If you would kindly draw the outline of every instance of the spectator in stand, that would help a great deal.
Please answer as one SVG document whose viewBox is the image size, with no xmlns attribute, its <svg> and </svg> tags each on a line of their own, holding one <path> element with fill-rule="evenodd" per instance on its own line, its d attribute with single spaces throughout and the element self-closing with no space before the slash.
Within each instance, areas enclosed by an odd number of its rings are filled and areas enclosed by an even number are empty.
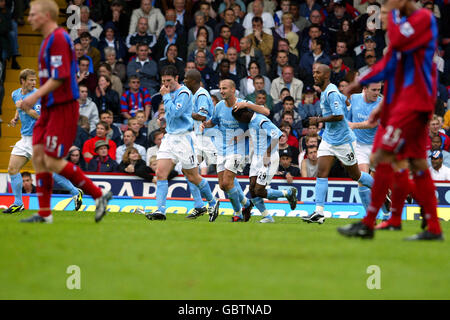
<svg viewBox="0 0 450 320">
<path fill-rule="evenodd" d="M 342 21 L 340 28 L 337 33 L 336 36 L 336 45 L 338 41 L 339 42 L 345 42 L 346 44 L 346 48 L 354 48 L 356 44 L 357 39 L 357 35 L 355 30 L 354 29 L 351 18 L 344 18 Z M 343 55 L 343 52 L 339 54 Z"/>
<path fill-rule="evenodd" d="M 282 24 L 278 27 L 275 30 L 276 34 L 281 38 L 286 39 L 288 34 L 292 32 L 293 33 L 297 36 L 297 43 L 299 38 L 300 32 L 299 28 L 293 23 L 294 19 L 291 13 L 284 13 L 282 17 Z M 297 54 L 298 56 L 298 51 Z"/>
<path fill-rule="evenodd" d="M 166 21 L 165 26 L 163 30 L 159 36 L 157 42 L 155 46 L 153 55 L 156 61 L 162 58 L 165 54 L 168 44 L 174 44 L 178 47 L 179 55 L 184 61 L 187 56 L 187 48 L 186 37 L 176 33 L 176 27 L 175 22 L 171 21 Z"/>
<path fill-rule="evenodd" d="M 267 99 L 268 95 L 265 90 L 258 90 L 260 91 L 255 91 L 255 104 L 264 106 L 265 107 L 268 109 L 270 109 L 267 104 Z"/>
<path fill-rule="evenodd" d="M 304 90 L 302 101 L 302 103 L 298 105 L 297 109 L 299 113 L 302 117 L 303 119 L 305 118 L 321 116 L 322 112 L 320 106 L 320 99 L 317 98 L 315 90 L 311 87 L 307 86 Z"/>
<path fill-rule="evenodd" d="M 275 25 L 275 27 L 279 27 L 282 23 L 282 15 L 290 12 L 290 7 L 291 1 L 289 0 L 281 0 L 280 3 L 280 10 L 277 10 L 274 15 L 273 17 Z"/>
<path fill-rule="evenodd" d="M 227 25 L 222 25 L 220 28 L 220 35 L 214 41 L 211 47 L 211 53 L 214 53 L 214 48 L 219 47 L 223 48 L 224 52 L 227 53 L 229 47 L 234 47 L 239 52 L 240 52 L 240 48 L 239 39 L 232 35 L 230 27 Z"/>
<path fill-rule="evenodd" d="M 443 165 L 443 155 L 441 150 L 434 150 L 430 156 L 432 165 L 430 169 L 431 175 L 433 180 L 438 181 L 449 181 L 450 179 L 450 168 L 447 167 Z"/>
<path fill-rule="evenodd" d="M 301 116 L 295 109 L 295 101 L 293 97 L 289 95 L 283 99 L 283 105 L 281 110 L 274 114 L 273 119 L 274 124 L 278 126 L 281 124 L 283 116 L 284 113 L 288 112 L 292 112 L 294 122 L 297 122 L 302 120 Z"/>
<path fill-rule="evenodd" d="M 320 5 L 314 0 L 306 0 L 305 2 L 300 5 L 300 15 L 306 18 L 310 17 L 310 15 L 314 9 L 315 10 L 319 11 L 322 9 Z"/>
<path fill-rule="evenodd" d="M 79 58 L 78 61 L 78 70 L 79 70 L 76 75 L 78 85 L 84 85 L 88 88 L 90 96 L 91 94 L 92 96 L 95 92 L 98 82 L 97 76 L 89 71 L 90 60 L 86 57 L 82 56 L 84 57 Z"/>
<path fill-rule="evenodd" d="M 271 33 L 264 32 L 263 27 L 263 20 L 259 17 L 254 17 L 252 20 L 252 30 L 247 30 L 245 35 L 249 37 L 252 41 L 252 46 L 260 50 L 263 54 L 265 61 L 267 70 L 271 70 L 270 69 L 272 58 L 272 52 L 274 45 L 274 38 Z"/>
<path fill-rule="evenodd" d="M 122 26 L 130 26 L 130 15 L 127 9 L 128 9 L 121 0 L 111 0 L 109 10 L 107 10 L 105 18 L 106 23 L 112 23 L 114 26 L 118 36 L 125 40 L 129 33 L 129 31 L 127 28 L 122 28 Z M 101 13 L 104 14 L 104 12 Z"/>
<path fill-rule="evenodd" d="M 235 75 L 230 72 L 230 62 L 227 58 L 223 58 L 219 64 L 218 73 L 219 82 L 226 79 L 231 79 L 236 85 L 236 89 L 239 90 L 239 84 L 240 82 L 238 76 Z"/>
<path fill-rule="evenodd" d="M 137 44 L 145 44 L 149 47 L 149 51 L 151 54 L 157 42 L 157 38 L 154 34 L 150 33 L 149 28 L 148 20 L 145 16 L 138 19 L 136 32 L 129 34 L 126 39 L 126 44 L 128 52 L 131 56 L 137 54 Z"/>
<path fill-rule="evenodd" d="M 284 99 L 288 96 L 290 96 L 290 93 L 288 88 L 283 88 L 280 92 L 280 102 L 277 103 L 273 105 L 273 106 L 270 117 L 272 121 L 275 114 L 278 113 L 283 110 L 283 103 Z"/>
<path fill-rule="evenodd" d="M 184 77 L 185 62 L 182 58 L 178 57 L 178 49 L 176 45 L 174 44 L 169 44 L 166 49 L 166 53 L 165 57 L 161 58 L 158 63 L 158 69 L 161 70 L 164 66 L 171 65 L 175 66 L 177 68 L 179 76 L 179 81 L 183 81 Z"/>
<path fill-rule="evenodd" d="M 90 139 L 91 137 L 89 133 L 90 126 L 89 125 L 89 121 L 87 117 L 83 115 L 80 115 L 78 120 L 77 127 L 77 131 L 75 140 L 72 145 L 74 145 L 81 149 L 86 141 Z"/>
<path fill-rule="evenodd" d="M 110 146 L 107 141 L 103 140 L 98 140 L 95 144 L 95 154 L 93 158 L 89 161 L 87 171 L 90 172 L 118 172 L 118 165 L 116 161 L 109 155 Z"/>
<path fill-rule="evenodd" d="M 255 102 L 255 96 L 254 92 L 264 90 L 267 94 L 270 94 L 270 87 L 271 89 L 270 81 L 267 77 L 263 76 L 259 73 L 259 65 L 255 62 L 251 62 L 249 69 L 249 76 L 244 78 L 240 80 L 240 89 L 241 97 L 245 98 L 245 99 L 250 101 Z M 267 104 L 270 110 L 272 110 L 273 104 L 273 98 L 269 95 L 268 96 Z"/>
<path fill-rule="evenodd" d="M 161 144 L 163 138 L 165 133 L 161 130 L 157 130 L 153 132 L 152 131 L 151 139 L 152 137 L 152 142 L 154 145 L 147 150 L 147 163 L 150 167 L 151 163 L 150 161 L 151 157 L 156 156 Z"/>
<path fill-rule="evenodd" d="M 86 86 L 82 84 L 80 85 L 79 86 L 79 96 L 78 100 L 80 108 L 79 111 L 80 115 L 86 116 L 88 118 L 89 124 L 89 128 L 88 132 L 95 130 L 96 126 L 96 125 L 99 121 L 99 116 L 98 109 L 96 105 L 88 95 L 88 90 Z"/>
<path fill-rule="evenodd" d="M 278 1 L 274 0 L 263 0 L 264 6 L 264 12 L 266 12 L 270 14 L 272 17 L 275 13 L 275 11 L 278 5 Z M 254 2 L 252 1 L 249 2 L 251 3 L 248 3 L 247 10 L 247 12 L 252 12 L 253 10 L 253 6 Z M 250 1 L 246 1 L 248 2 Z"/>
<path fill-rule="evenodd" d="M 261 0 L 255 0 L 253 3 L 253 11 L 247 13 L 242 24 L 243 26 L 247 31 L 246 30 L 246 35 L 251 32 L 253 19 L 254 17 L 258 17 L 262 19 L 264 22 L 264 32 L 271 34 L 271 28 L 275 28 L 275 24 L 273 18 L 271 14 L 267 12 L 264 12 L 264 2 Z"/>
<path fill-rule="evenodd" d="M 320 137 L 313 129 L 309 128 L 308 129 L 308 134 L 302 137 L 300 141 L 299 142 L 299 152 L 300 150 L 299 159 L 299 163 L 301 163 L 301 160 L 306 158 L 306 150 L 311 147 L 316 146 L 314 147 L 318 147 L 321 141 Z M 316 129 L 317 131 L 317 126 Z"/>
<path fill-rule="evenodd" d="M 280 162 L 277 175 L 278 176 L 284 177 L 287 181 L 287 183 L 292 184 L 293 182 L 293 178 L 296 177 L 300 177 L 301 175 L 299 168 L 292 165 L 292 154 L 287 150 L 289 149 L 285 149 L 279 152 L 280 158 Z"/>
<path fill-rule="evenodd" d="M 289 40 L 282 38 L 278 40 L 277 47 L 277 52 L 282 51 L 287 52 L 288 56 L 288 59 L 287 64 L 293 66 L 296 76 L 298 75 L 298 71 L 299 59 L 298 55 L 294 54 L 290 52 L 291 47 L 292 47 Z M 273 61 L 272 62 L 272 66 L 276 65 L 277 63 L 276 59 L 277 55 L 274 55 Z M 274 76 L 274 78 L 281 76 L 281 68 L 278 68 L 277 76 Z M 281 63 L 280 62 L 279 67 L 283 64 Z"/>
<path fill-rule="evenodd" d="M 280 130 L 285 131 L 288 135 L 288 139 L 287 144 L 297 149 L 299 148 L 299 141 L 297 137 L 293 134 L 293 131 L 291 123 L 293 120 L 288 121 L 282 121 L 279 126 Z M 286 118 L 291 117 L 292 120 L 292 113 L 293 112 L 286 111 L 283 116 L 283 118 Z"/>
<path fill-rule="evenodd" d="M 432 155 L 433 151 L 438 150 L 442 151 L 443 159 L 443 163 L 446 167 L 450 167 L 450 152 L 443 150 L 443 140 L 441 136 L 438 135 L 431 138 L 431 148 L 428 152 L 429 157 Z M 429 166 L 431 166 L 431 158 L 429 158 Z"/>
<path fill-rule="evenodd" d="M 299 4 L 293 1 L 291 1 L 289 6 L 289 10 L 288 12 L 292 14 L 294 22 L 294 23 L 297 27 L 301 33 L 303 30 L 311 25 L 311 23 L 307 18 L 300 15 L 300 11 Z"/>
<path fill-rule="evenodd" d="M 173 0 L 173 7 L 175 8 L 177 23 L 178 23 L 184 26 L 185 30 L 189 30 L 193 25 L 193 16 L 191 10 L 192 6 L 187 6 L 186 4 L 186 0 Z"/>
<path fill-rule="evenodd" d="M 82 32 L 86 31 L 90 33 L 92 37 L 94 37 L 98 41 L 103 30 L 101 26 L 92 20 L 90 18 L 90 10 L 88 6 L 84 5 L 80 7 L 80 21 L 79 28 L 72 28 L 70 31 L 70 38 L 74 41 L 80 36 Z"/>
<path fill-rule="evenodd" d="M 147 132 L 146 128 L 141 125 L 137 119 L 133 117 L 128 120 L 128 129 L 132 130 L 135 134 L 136 138 L 135 143 L 140 145 L 146 149 L 148 148 L 148 143 Z"/>
<path fill-rule="evenodd" d="M 339 81 L 338 88 L 339 92 L 343 94 L 343 93 L 345 89 L 349 84 L 349 80 L 348 82 L 346 79 Z"/>
<path fill-rule="evenodd" d="M 146 165 L 145 160 L 143 160 L 142 156 L 138 150 L 134 147 L 128 147 L 124 152 L 123 156 L 118 167 L 118 171 L 138 176 L 148 181 L 153 181 L 152 169 Z"/>
<path fill-rule="evenodd" d="M 218 15 L 217 14 L 211 6 L 211 5 L 212 4 L 207 1 L 201 1 L 199 5 L 199 10 L 203 12 L 204 12 L 206 21 L 205 20 L 205 24 L 212 28 L 214 30 L 217 23 L 217 20 L 214 18 Z"/>
<path fill-rule="evenodd" d="M 322 46 L 323 51 L 328 52 L 330 51 L 329 48 L 327 37 L 325 36 L 321 26 L 317 24 L 312 24 L 312 25 L 305 29 L 302 34 L 303 35 L 302 39 L 300 43 L 299 54 L 301 56 L 308 53 L 308 52 L 312 51 L 312 41 L 316 39 L 321 39 L 323 42 L 323 48 Z"/>
<path fill-rule="evenodd" d="M 151 139 L 153 132 L 160 129 L 161 128 L 160 123 L 160 119 L 164 118 L 165 114 L 164 103 L 162 100 L 159 105 L 157 110 L 150 121 L 149 120 L 147 131 L 147 135 L 151 140 L 149 142 L 153 141 L 153 139 Z"/>
<path fill-rule="evenodd" d="M 433 117 L 430 121 L 429 126 L 429 134 L 430 140 L 428 144 L 430 145 L 431 143 L 431 138 L 435 137 L 436 136 L 440 136 L 442 141 L 442 150 L 444 150 L 448 152 L 450 151 L 450 137 L 441 131 L 441 125 L 439 119 L 437 115 L 433 115 Z"/>
<path fill-rule="evenodd" d="M 301 175 L 302 177 L 315 178 L 317 177 L 318 169 L 318 159 L 317 154 L 318 148 L 317 146 L 313 146 L 306 149 L 306 158 L 302 160 L 301 165 Z"/>
<path fill-rule="evenodd" d="M 203 27 L 207 29 L 209 36 L 208 40 L 207 38 L 208 43 L 212 43 L 214 39 L 214 31 L 209 26 L 205 24 L 206 20 L 205 15 L 202 11 L 197 11 L 194 16 L 195 18 L 195 26 L 189 29 L 188 34 L 188 38 L 187 42 L 190 43 L 194 42 L 196 40 L 196 36 L 200 27 Z"/>
<path fill-rule="evenodd" d="M 266 75 L 266 66 L 263 54 L 259 49 L 253 47 L 251 39 L 247 37 L 240 38 L 240 43 L 241 51 L 239 55 L 238 62 L 248 70 L 249 77 L 251 76 L 250 67 L 251 62 L 255 62 L 258 69 L 258 74 Z M 252 76 L 253 78 L 256 74 Z"/>
<path fill-rule="evenodd" d="M 92 37 L 89 32 L 84 32 L 80 35 L 79 39 L 80 43 L 81 44 L 84 51 L 92 60 L 94 71 L 95 72 L 97 72 L 100 64 L 101 59 L 101 55 L 99 50 L 91 45 L 92 39 Z"/>
<path fill-rule="evenodd" d="M 116 146 L 120 145 L 122 140 L 122 134 L 120 130 L 117 126 L 113 124 L 113 113 L 109 110 L 107 110 L 100 113 L 100 121 L 103 122 L 107 123 L 109 127 L 109 129 L 106 134 L 106 138 L 115 142 Z M 96 130 L 94 130 L 90 132 L 90 137 L 95 137 L 97 133 L 96 134 Z"/>
<path fill-rule="evenodd" d="M 74 145 L 69 149 L 69 150 L 66 160 L 67 160 L 78 166 L 81 170 L 86 171 L 87 167 L 87 165 L 85 161 L 83 156 L 82 156 L 80 148 Z"/>
<path fill-rule="evenodd" d="M 272 81 L 276 79 L 277 78 L 282 76 L 282 71 L 285 66 L 289 66 L 288 53 L 289 55 L 288 51 L 283 50 L 279 50 L 276 55 L 276 60 L 272 63 L 270 71 L 268 76 Z M 295 74 L 295 70 L 294 68 L 294 72 Z"/>
<path fill-rule="evenodd" d="M 226 58 L 225 52 L 224 51 L 222 47 L 216 47 L 214 51 L 214 61 L 212 67 L 213 70 L 216 71 L 218 70 L 218 67 L 222 59 Z"/>
<path fill-rule="evenodd" d="M 222 25 L 227 25 L 230 29 L 231 30 L 231 34 L 235 36 L 236 38 L 240 39 L 244 36 L 245 30 L 241 24 L 236 21 L 238 17 L 236 16 L 234 11 L 230 8 L 229 8 L 224 11 L 224 16 L 223 21 L 217 24 L 214 30 L 214 36 L 217 38 L 220 34 Z"/>
<path fill-rule="evenodd" d="M 177 18 L 177 14 L 175 10 L 176 9 L 170 8 L 165 11 L 165 18 L 166 22 L 170 21 L 174 23 L 175 27 L 175 33 L 180 37 L 184 37 L 187 41 L 187 34 L 189 29 L 185 28 L 185 26 L 178 21 Z M 158 38 L 162 35 L 161 34 L 165 33 L 165 30 L 163 29 L 160 34 Z"/>
<path fill-rule="evenodd" d="M 336 54 L 338 54 L 342 59 L 343 60 L 343 64 L 349 68 L 350 69 L 354 69 L 355 64 L 354 62 L 354 58 L 350 55 L 348 54 L 350 53 L 348 49 L 349 47 L 348 42 L 347 44 L 346 39 L 342 39 L 338 38 L 336 45 Z M 350 51 L 353 52 L 353 50 Z"/>
<path fill-rule="evenodd" d="M 117 60 L 116 57 L 115 49 L 108 47 L 104 49 L 105 61 L 111 68 L 112 74 L 116 76 L 121 80 L 122 84 L 124 84 L 127 76 L 126 73 L 126 66 L 124 63 Z"/>
<path fill-rule="evenodd" d="M 11 69 L 20 70 L 21 68 L 16 59 L 20 54 L 18 50 L 17 33 L 17 24 L 12 14 L 13 14 L 12 8 L 13 4 L 11 3 L 7 3 L 4 1 L 0 1 L 0 62 L 4 65 L 6 65 L 6 60 L 9 60 L 11 57 Z M 2 77 L 5 72 L 1 72 Z M 1 79 L 0 82 L 5 80 Z M 5 67 L 2 68 L 6 69 Z"/>
<path fill-rule="evenodd" d="M 131 130 L 129 129 L 124 132 L 123 139 L 123 144 L 117 147 L 116 152 L 116 160 L 118 164 L 120 164 L 122 160 L 123 156 L 128 148 L 133 148 L 137 150 L 143 160 L 147 158 L 147 153 L 146 149 L 142 146 L 138 144 L 135 143 L 136 139 L 136 134 Z"/>
<path fill-rule="evenodd" d="M 108 63 L 102 62 L 98 70 L 98 76 L 104 76 L 108 77 L 111 81 L 111 88 L 118 93 L 119 97 L 122 95 L 123 91 L 123 86 L 121 81 L 119 77 L 113 74 L 112 75 L 112 70 L 110 65 Z"/>
<path fill-rule="evenodd" d="M 363 74 L 373 66 L 376 62 L 377 58 L 375 52 L 375 50 L 365 50 L 364 52 L 364 56 L 366 64 L 362 67 L 358 69 L 358 73 L 361 75 Z"/>
<path fill-rule="evenodd" d="M 96 136 L 86 141 L 82 148 L 82 152 L 84 159 L 85 157 L 86 162 L 90 162 L 90 161 L 94 156 L 98 155 L 96 151 L 97 148 L 96 143 L 101 140 L 106 142 L 105 143 L 109 145 L 109 154 L 112 159 L 115 159 L 116 155 L 116 143 L 109 139 L 108 140 L 106 135 L 110 128 L 106 122 L 101 121 L 97 124 L 96 131 Z"/>
<path fill-rule="evenodd" d="M 26 194 L 37 193 L 35 184 L 34 186 L 33 183 L 32 177 L 31 175 L 28 171 L 25 171 L 21 173 L 22 179 L 22 194 Z"/>
<path fill-rule="evenodd" d="M 325 25 L 327 26 L 330 38 L 334 47 L 336 41 L 336 37 L 342 26 L 344 22 L 349 23 L 351 20 L 351 16 L 346 12 L 345 3 L 341 0 L 334 1 L 333 11 L 327 17 L 325 21 Z M 349 25 L 346 29 L 350 27 Z"/>
<path fill-rule="evenodd" d="M 101 75 L 98 79 L 98 84 L 92 96 L 93 101 L 97 106 L 99 113 L 104 111 L 109 110 L 113 112 L 114 122 L 118 123 L 122 120 L 120 112 L 120 98 L 117 92 L 111 88 L 111 81 L 109 77 L 105 75 Z"/>
<path fill-rule="evenodd" d="M 195 46 L 193 46 L 189 45 L 187 62 L 195 62 L 195 57 L 198 51 L 200 50 L 205 52 L 206 54 L 206 64 L 211 68 L 213 68 L 214 59 L 214 55 L 211 53 L 210 49 L 207 44 L 207 39 L 205 36 L 201 35 L 197 35 L 196 41 L 195 42 Z"/>
<path fill-rule="evenodd" d="M 343 64 L 343 61 L 341 57 L 337 54 L 333 54 L 330 58 L 331 62 L 331 67 L 330 82 L 336 85 L 338 85 L 340 81 L 344 79 L 346 75 L 349 70 L 349 68 Z"/>
<path fill-rule="evenodd" d="M 230 73 L 234 74 L 239 80 L 247 76 L 247 71 L 245 65 L 241 64 L 238 59 L 238 54 L 236 48 L 232 47 L 230 47 L 227 52 L 226 57 L 229 61 L 230 65 Z M 239 83 L 238 82 L 237 87 L 239 87 Z"/>
<path fill-rule="evenodd" d="M 218 88 L 218 77 L 215 71 L 209 67 L 206 63 L 206 54 L 204 51 L 198 50 L 195 59 L 195 63 L 197 70 L 201 73 L 202 77 L 202 81 L 206 90 L 210 91 L 214 89 Z"/>
<path fill-rule="evenodd" d="M 296 105 L 297 105 L 301 102 L 303 86 L 303 82 L 300 80 L 294 77 L 294 68 L 288 65 L 283 67 L 282 72 L 282 76 L 277 78 L 273 80 L 270 93 L 274 101 L 274 103 L 278 103 L 280 100 L 280 95 L 281 89 L 285 87 L 289 89 L 291 97 L 293 97 Z"/>
<path fill-rule="evenodd" d="M 321 38 L 316 38 L 311 40 L 311 49 L 308 53 L 303 54 L 300 60 L 300 67 L 308 74 L 312 74 L 312 67 L 314 63 L 319 63 L 327 65 L 331 64 L 330 63 L 330 59 L 324 50 L 324 42 Z M 312 75 L 311 78 L 312 80 Z"/>
<path fill-rule="evenodd" d="M 356 55 L 355 60 L 355 64 L 356 68 L 360 69 L 361 68 L 368 64 L 368 62 L 366 58 L 366 52 L 369 51 L 373 54 L 375 62 L 376 61 L 381 57 L 382 53 L 378 52 L 375 40 L 373 36 L 370 35 L 365 37 L 364 42 L 363 48 L 365 48 L 360 53 Z M 355 48 L 358 49 L 359 47 Z"/>
<path fill-rule="evenodd" d="M 287 149 L 288 151 L 292 156 L 292 163 L 294 166 L 298 166 L 299 150 L 296 148 L 291 146 L 287 143 L 289 134 L 285 131 L 282 131 L 282 135 L 279 140 L 279 152 L 283 151 L 283 150 Z"/>
<path fill-rule="evenodd" d="M 147 44 L 137 44 L 137 55 L 136 59 L 129 62 L 127 66 L 127 77 L 136 76 L 140 79 L 141 85 L 147 89 L 151 95 L 158 92 L 159 82 L 159 78 L 158 67 L 155 61 L 149 58 L 149 48 Z"/>
<path fill-rule="evenodd" d="M 140 110 L 144 110 L 145 114 L 145 121 L 149 120 L 151 108 L 151 98 L 147 89 L 143 87 L 141 87 L 139 78 L 136 76 L 131 76 L 128 83 L 129 85 L 129 90 L 127 90 L 122 94 L 121 101 L 121 111 L 122 117 L 126 120 L 136 116 L 136 112 Z"/>
<path fill-rule="evenodd" d="M 139 27 L 138 26 L 140 18 L 146 18 L 149 28 L 148 32 L 153 35 L 154 35 L 155 39 L 157 38 L 164 27 L 166 21 L 159 8 L 154 8 L 151 0 L 141 0 L 140 8 L 133 10 L 131 17 L 131 21 L 129 27 L 128 34 L 134 34 Z"/>
</svg>

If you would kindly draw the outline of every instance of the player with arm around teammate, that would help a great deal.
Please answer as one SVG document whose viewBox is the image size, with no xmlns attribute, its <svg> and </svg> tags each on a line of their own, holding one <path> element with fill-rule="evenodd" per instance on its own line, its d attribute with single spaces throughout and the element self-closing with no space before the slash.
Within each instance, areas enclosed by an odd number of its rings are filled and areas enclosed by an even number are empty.
<svg viewBox="0 0 450 320">
<path fill-rule="evenodd" d="M 249 127 L 249 134 L 253 143 L 253 155 L 250 161 L 250 192 L 252 197 L 251 201 L 261 213 L 263 217 L 259 223 L 274 223 L 273 217 L 269 215 L 263 200 L 265 198 L 274 200 L 284 196 L 290 203 L 291 210 L 295 210 L 297 202 L 297 189 L 292 187 L 288 190 L 275 190 L 267 187 L 278 170 L 279 162 L 278 143 L 282 133 L 266 116 L 254 112 L 254 111 L 246 109 L 233 110 L 232 115 L 240 122 L 247 123 Z M 244 216 L 244 221 L 249 221 L 250 215 L 248 217 Z"/>
</svg>

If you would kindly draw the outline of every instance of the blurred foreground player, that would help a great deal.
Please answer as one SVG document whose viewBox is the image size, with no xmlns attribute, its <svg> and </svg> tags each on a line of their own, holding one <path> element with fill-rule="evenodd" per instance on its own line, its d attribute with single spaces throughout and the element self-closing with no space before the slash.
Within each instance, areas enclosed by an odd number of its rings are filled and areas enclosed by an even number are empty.
<svg viewBox="0 0 450 320">
<path fill-rule="evenodd" d="M 82 189 L 86 194 L 90 194 L 96 201 L 96 210 L 95 221 L 99 222 L 106 213 L 107 202 L 113 197 L 110 192 L 105 193 L 83 174 L 81 169 L 64 159 L 76 136 L 79 113 L 79 106 L 77 99 L 79 94 L 76 79 L 76 61 L 72 43 L 69 36 L 63 28 L 59 28 L 56 21 L 60 10 L 53 0 L 36 0 L 31 3 L 28 20 L 33 30 L 37 30 L 43 35 L 44 39 L 39 52 L 39 68 L 40 88 L 32 94 L 27 97 L 17 106 L 23 110 L 29 110 L 41 98 L 41 115 L 35 125 L 33 136 L 33 163 L 36 173 L 38 202 L 40 207 L 38 213 L 27 219 L 20 221 L 34 223 L 38 222 L 51 223 L 52 219 L 50 203 L 53 181 L 52 172 L 60 174 Z"/>
<path fill-rule="evenodd" d="M 388 17 L 388 36 L 390 43 L 386 55 L 364 75 L 360 79 L 356 79 L 346 90 L 350 92 L 362 85 L 385 80 L 384 103 L 373 111 L 369 120 L 373 122 L 380 119 L 382 130 L 378 130 L 374 144 L 374 154 L 373 159 L 376 165 L 375 181 L 373 185 L 371 203 L 366 216 L 361 222 L 337 228 L 342 235 L 373 239 L 376 216 L 383 202 L 388 189 L 392 187 L 395 178 L 396 185 L 408 186 L 408 164 L 412 172 L 416 190 L 416 200 L 424 209 L 428 229 L 404 240 L 444 240 L 437 215 L 435 187 L 428 168 L 426 149 L 428 129 L 427 125 L 433 114 L 437 91 L 437 70 L 432 58 L 436 50 L 438 33 L 436 20 L 428 10 L 418 8 L 413 0 L 389 0 L 384 4 L 391 11 Z M 410 190 L 402 187 L 403 194 L 397 193 L 395 197 L 402 204 Z M 400 223 L 401 212 L 394 209 L 392 213 Z"/>
</svg>

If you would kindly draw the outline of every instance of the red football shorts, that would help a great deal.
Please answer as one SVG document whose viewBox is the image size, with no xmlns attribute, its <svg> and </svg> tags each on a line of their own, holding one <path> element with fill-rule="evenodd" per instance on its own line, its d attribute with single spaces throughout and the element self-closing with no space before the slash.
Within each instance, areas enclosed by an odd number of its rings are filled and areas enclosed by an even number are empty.
<svg viewBox="0 0 450 320">
<path fill-rule="evenodd" d="M 33 145 L 44 144 L 44 150 L 47 155 L 56 158 L 63 158 L 66 156 L 76 137 L 77 131 L 77 126 L 79 115 L 79 105 L 78 101 L 72 101 L 64 104 L 54 105 L 48 108 L 43 106 L 41 110 L 41 114 L 35 125 L 33 133 Z"/>
<path fill-rule="evenodd" d="M 427 159 L 428 122 L 432 114 L 428 112 L 419 112 L 411 110 L 397 109 L 394 113 L 393 111 L 385 127 L 379 126 L 375 137 L 372 151 L 374 152 L 379 148 L 396 154 L 398 160 L 410 158 L 416 158 Z"/>
</svg>

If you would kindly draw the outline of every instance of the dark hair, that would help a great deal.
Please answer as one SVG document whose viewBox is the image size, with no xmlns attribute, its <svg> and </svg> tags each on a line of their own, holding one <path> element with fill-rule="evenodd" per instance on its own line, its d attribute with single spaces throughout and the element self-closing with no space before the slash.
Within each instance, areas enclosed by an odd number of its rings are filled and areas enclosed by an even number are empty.
<svg viewBox="0 0 450 320">
<path fill-rule="evenodd" d="M 102 125 L 108 132 L 110 128 L 109 124 L 103 121 L 99 121 L 96 125 L 96 128 L 98 125 Z"/>
<path fill-rule="evenodd" d="M 252 23 L 257 23 L 259 22 L 263 24 L 263 21 L 261 17 L 255 16 L 252 18 Z"/>
<path fill-rule="evenodd" d="M 258 90 L 256 91 L 255 92 L 255 96 L 259 95 L 260 94 L 266 96 L 267 96 L 267 94 L 265 90 Z"/>
<path fill-rule="evenodd" d="M 220 65 L 225 64 L 223 63 L 228 63 L 230 66 L 230 61 L 226 58 L 224 58 L 224 60 L 223 58 L 219 64 Z"/>
<path fill-rule="evenodd" d="M 288 96 L 283 99 L 283 104 L 287 101 L 291 101 L 295 103 L 295 101 L 293 97 L 292 96 Z"/>
<path fill-rule="evenodd" d="M 161 77 L 164 76 L 170 76 L 174 77 L 174 78 L 178 76 L 178 72 L 177 68 L 173 65 L 167 65 L 163 67 L 161 71 Z"/>
<path fill-rule="evenodd" d="M 323 39 L 319 38 L 315 39 L 312 40 L 316 42 L 316 45 L 320 45 L 322 51 L 324 49 L 325 41 Z"/>
<path fill-rule="evenodd" d="M 80 64 L 80 62 L 84 60 L 89 62 L 90 65 L 90 60 L 85 56 L 83 56 L 78 59 L 78 64 Z"/>
<path fill-rule="evenodd" d="M 222 33 L 222 31 L 224 28 L 228 28 L 231 32 L 231 28 L 227 25 L 225 24 L 221 26 L 220 29 L 219 33 Z"/>
<path fill-rule="evenodd" d="M 101 67 L 105 67 L 108 71 L 109 72 L 111 73 L 112 71 L 111 65 L 110 65 L 107 63 L 106 62 L 102 62 L 101 64 L 100 62 L 99 68 Z"/>
<path fill-rule="evenodd" d="M 79 37 L 80 39 L 85 38 L 93 39 L 92 38 L 92 37 L 90 33 L 86 31 L 84 33 L 83 31 Z"/>
<path fill-rule="evenodd" d="M 203 26 L 202 26 L 200 27 L 199 27 L 196 34 L 196 38 L 198 37 L 200 30 L 205 30 L 207 34 L 207 44 L 209 44 L 209 32 L 207 28 Z"/>
<path fill-rule="evenodd" d="M 264 77 L 261 75 L 260 74 L 256 75 L 253 79 L 253 82 L 258 79 L 262 79 L 265 83 Z"/>
<path fill-rule="evenodd" d="M 144 43 L 140 42 L 142 43 L 138 43 L 136 46 L 136 50 L 139 50 L 140 47 L 145 46 L 148 48 L 149 48 L 148 44 Z"/>
<path fill-rule="evenodd" d="M 282 119 L 283 119 L 285 115 L 290 115 L 293 119 L 294 117 L 294 112 L 292 111 L 283 111 L 281 118 Z"/>
<path fill-rule="evenodd" d="M 252 64 L 256 64 L 256 66 L 257 66 L 259 70 L 261 70 L 260 66 L 257 61 L 253 60 L 251 60 L 248 67 L 248 69 L 249 71 Z"/>
<path fill-rule="evenodd" d="M 21 173 L 22 178 L 27 177 L 31 178 L 31 176 L 30 172 L 26 171 L 25 171 Z"/>
</svg>

